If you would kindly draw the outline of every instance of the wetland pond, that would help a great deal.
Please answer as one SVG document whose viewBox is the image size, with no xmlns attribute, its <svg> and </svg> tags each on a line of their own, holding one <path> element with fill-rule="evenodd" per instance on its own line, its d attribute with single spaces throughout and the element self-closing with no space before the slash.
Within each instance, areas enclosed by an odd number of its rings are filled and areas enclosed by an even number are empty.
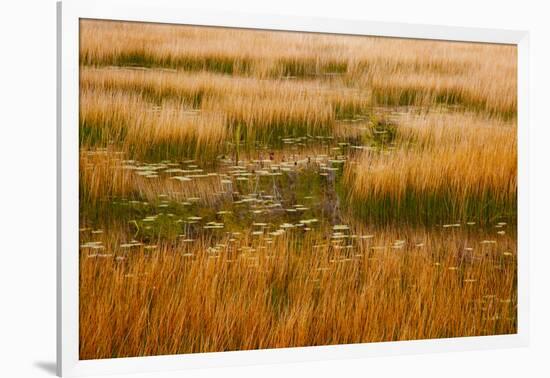
<svg viewBox="0 0 550 378">
<path fill-rule="evenodd" d="M 117 171 L 125 172 L 131 183 L 126 196 L 104 198 L 100 206 L 81 206 L 81 250 L 89 257 L 108 257 L 135 251 L 150 251 L 167 244 L 181 247 L 183 252 L 192 257 L 192 250 L 198 247 L 213 253 L 231 249 L 232 243 L 238 251 L 255 251 L 258 246 L 266 249 L 278 239 L 291 238 L 299 241 L 309 237 L 314 240 L 314 247 L 329 249 L 341 256 L 348 257 L 366 249 L 401 249 L 408 245 L 419 249 L 425 244 L 422 239 L 406 240 L 405 234 L 392 241 L 384 241 L 385 245 L 376 245 L 375 231 L 378 226 L 359 219 L 350 211 L 342 178 L 348 165 L 360 154 L 391 154 L 395 149 L 395 127 L 390 120 L 402 116 L 403 110 L 383 109 L 386 122 L 374 121 L 364 116 L 339 121 L 338 134 L 327 136 L 280 137 L 274 144 L 249 146 L 227 142 L 224 151 L 213 162 L 193 159 L 149 161 L 125 160 L 122 153 L 108 148 L 84 151 L 85 169 L 95 169 L 94 156 L 107 156 Z M 488 245 L 496 244 L 495 237 L 505 235 L 507 222 L 501 217 L 491 223 L 481 226 L 474 220 L 461 223 L 451 219 L 447 222 L 429 225 L 434 231 L 475 233 L 482 243 Z M 100 237 L 111 228 L 119 230 L 121 224 L 126 231 L 114 239 L 119 245 L 105 245 Z"/>
</svg>

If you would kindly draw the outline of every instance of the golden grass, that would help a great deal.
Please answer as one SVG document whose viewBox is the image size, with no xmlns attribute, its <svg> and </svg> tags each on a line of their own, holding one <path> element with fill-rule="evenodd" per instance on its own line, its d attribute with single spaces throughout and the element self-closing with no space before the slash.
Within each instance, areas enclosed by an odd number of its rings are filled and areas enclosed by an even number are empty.
<svg viewBox="0 0 550 378">
<path fill-rule="evenodd" d="M 90 113 L 104 114 L 103 103 L 117 106 L 112 98 L 113 94 L 120 93 L 129 98 L 125 102 L 138 101 L 138 95 L 144 100 L 165 107 L 175 100 L 184 102 L 187 106 L 202 110 L 201 116 L 215 115 L 224 120 L 226 133 L 232 135 L 239 126 L 240 138 L 250 143 L 256 141 L 276 142 L 278 136 L 292 136 L 328 134 L 334 126 L 336 119 L 346 116 L 368 112 L 370 106 L 369 95 L 363 91 L 313 83 L 282 80 L 261 80 L 246 78 L 232 78 L 221 75 L 208 73 L 178 73 L 155 70 L 140 71 L 82 68 L 81 73 L 81 89 L 84 97 L 93 97 L 88 101 L 83 101 L 82 117 Z M 135 104 L 128 103 L 126 111 L 128 115 L 122 118 L 123 124 L 134 123 L 138 121 L 128 117 L 135 116 Z M 160 117 L 155 124 L 155 128 L 162 129 L 169 135 L 172 131 Z M 167 135 L 165 139 L 169 139 L 175 144 L 179 143 L 178 139 Z M 128 144 L 133 144 L 133 140 L 123 141 Z M 218 133 L 221 126 L 212 130 Z M 138 106 L 147 107 L 142 101 Z M 87 119 L 81 117 L 81 124 Z"/>
<path fill-rule="evenodd" d="M 457 104 L 510 117 L 515 117 L 517 85 L 517 52 L 514 46 L 434 41 L 412 40 L 297 33 L 256 31 L 252 32 L 235 29 L 205 28 L 152 24 L 141 24 L 85 20 L 81 22 L 81 63 L 88 65 L 135 65 L 149 67 L 167 67 L 191 71 L 206 71 L 263 78 L 289 76 L 331 80 L 335 77 L 350 86 L 371 90 L 378 104 L 423 105 L 434 103 Z"/>
<path fill-rule="evenodd" d="M 86 359 L 501 334 L 517 332 L 516 248 L 517 146 L 516 124 L 517 52 L 513 46 L 117 22 L 82 20 L 80 40 L 80 359 Z"/>
<path fill-rule="evenodd" d="M 121 165 L 121 155 L 113 152 L 105 151 L 80 151 L 79 167 L 80 201 L 97 203 L 102 198 L 124 197 L 130 194 L 129 181 L 133 178 L 129 170 L 120 169 Z"/>
<path fill-rule="evenodd" d="M 85 359 L 253 349 L 500 334 L 516 332 L 515 243 L 513 237 L 499 236 L 497 244 L 484 244 L 482 236 L 475 231 L 463 233 L 457 231 L 387 230 L 375 232 L 375 238 L 357 242 L 357 247 L 347 255 L 332 247 L 313 248 L 318 241 L 313 236 L 304 240 L 290 236 L 280 236 L 270 245 L 246 235 L 237 242 L 223 241 L 224 247 L 208 252 L 209 242 L 201 241 L 191 248 L 180 245 L 160 245 L 151 253 L 138 247 L 128 251 L 110 245 L 113 241 L 105 240 L 106 249 L 100 252 L 111 257 L 86 257 L 94 252 L 81 251 L 80 268 L 81 281 L 80 358 Z M 396 239 L 404 239 L 404 245 L 396 244 Z M 241 248 L 250 245 L 252 249 Z"/>
<path fill-rule="evenodd" d="M 200 107 L 204 98 L 217 99 L 236 97 L 250 99 L 274 100 L 279 99 L 293 104 L 294 107 L 305 106 L 311 106 L 306 102 L 312 102 L 319 107 L 316 111 L 321 112 L 323 107 L 327 107 L 338 115 L 345 108 L 356 108 L 358 112 L 370 106 L 370 99 L 367 90 L 360 90 L 356 88 L 346 88 L 337 83 L 304 80 L 270 79 L 259 80 L 255 78 L 245 77 L 236 77 L 206 72 L 191 72 L 156 69 L 148 69 L 94 68 L 83 66 L 80 73 L 81 77 L 81 89 L 99 89 L 109 91 L 125 91 L 138 93 L 159 102 L 166 98 L 173 98 L 184 99 L 196 107 Z M 328 118 L 319 118 L 320 122 L 328 121 Z M 315 99 L 323 103 L 314 103 Z"/>
<path fill-rule="evenodd" d="M 80 142 L 82 146 L 106 146 L 112 144 L 119 146 L 123 150 L 137 156 L 194 156 L 216 150 L 219 145 L 223 145 L 228 135 L 223 115 L 213 113 L 197 115 L 186 103 L 175 100 L 167 100 L 160 106 L 155 106 L 143 100 L 140 96 L 121 92 L 106 92 L 91 90 L 81 92 L 80 103 Z"/>
<path fill-rule="evenodd" d="M 431 72 L 419 74 L 415 73 L 400 72 L 389 75 L 383 72 L 375 72 L 365 79 L 364 85 L 372 87 L 372 94 L 375 103 L 385 105 L 408 105 L 429 106 L 433 104 L 459 105 L 478 112 L 491 114 L 508 119 L 516 117 L 517 105 L 517 87 L 515 73 L 516 68 L 501 71 L 497 69 L 490 71 L 488 67 L 484 67 L 482 72 L 478 71 L 457 75 L 442 75 L 436 72 Z M 515 61 L 515 56 L 509 58 Z"/>
<path fill-rule="evenodd" d="M 176 174 L 170 176 L 152 178 L 135 174 L 139 167 L 130 162 L 122 160 L 122 154 L 115 151 L 103 150 L 96 150 L 92 151 L 80 151 L 80 196 L 81 204 L 88 208 L 96 209 L 104 203 L 108 204 L 114 199 L 127 198 L 134 198 L 153 202 L 158 201 L 159 194 L 172 201 L 183 201 L 187 198 L 197 198 L 205 205 L 213 205 L 223 191 L 218 175 L 197 178 L 191 182 L 183 182 L 173 178 Z M 157 165 L 166 166 L 162 163 Z M 145 166 L 140 167 L 150 169 Z"/>
<path fill-rule="evenodd" d="M 350 198 L 354 211 L 368 218 L 376 218 L 380 220 L 417 221 L 423 222 L 490 221 L 500 218 L 515 218 L 517 195 L 517 139 L 515 127 L 465 115 L 431 115 L 404 118 L 403 126 L 396 126 L 402 134 L 397 139 L 410 141 L 411 145 L 401 144 L 397 151 L 386 154 L 364 153 L 358 161 L 348 166 L 346 180 L 350 187 Z"/>
</svg>

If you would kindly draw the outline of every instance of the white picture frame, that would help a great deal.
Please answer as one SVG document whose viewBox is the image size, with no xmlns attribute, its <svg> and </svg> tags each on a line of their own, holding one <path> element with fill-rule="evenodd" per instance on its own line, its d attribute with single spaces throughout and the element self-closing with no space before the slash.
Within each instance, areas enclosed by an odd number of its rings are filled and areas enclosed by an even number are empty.
<svg viewBox="0 0 550 378">
<path fill-rule="evenodd" d="M 57 373 L 61 376 L 74 376 L 159 371 L 297 361 L 354 358 L 374 356 L 471 350 L 526 346 L 529 339 L 529 248 L 528 244 L 529 222 L 528 205 L 529 201 L 528 142 L 529 125 L 528 112 L 529 34 L 524 31 L 499 30 L 329 19 L 294 17 L 275 15 L 193 10 L 180 7 L 177 1 L 152 0 L 66 1 L 58 3 L 58 10 L 57 124 L 57 203 Z M 518 51 L 518 252 L 518 333 L 507 335 L 324 346 L 195 354 L 88 360 L 79 360 L 78 353 L 79 306 L 78 285 L 78 224 L 79 220 L 78 193 L 79 170 L 78 161 L 79 67 L 79 22 L 81 18 L 148 22 L 328 33 L 477 42 L 517 45 Z"/>
</svg>

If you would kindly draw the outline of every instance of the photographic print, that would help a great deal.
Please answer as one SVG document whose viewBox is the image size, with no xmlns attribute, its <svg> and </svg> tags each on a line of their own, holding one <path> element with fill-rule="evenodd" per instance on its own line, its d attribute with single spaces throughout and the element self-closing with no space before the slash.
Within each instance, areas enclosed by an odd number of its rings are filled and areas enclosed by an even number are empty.
<svg viewBox="0 0 550 378">
<path fill-rule="evenodd" d="M 517 49 L 515 45 L 444 41 L 80 19 L 79 178 L 79 356 L 81 360 L 495 335 L 517 333 Z"/>
</svg>

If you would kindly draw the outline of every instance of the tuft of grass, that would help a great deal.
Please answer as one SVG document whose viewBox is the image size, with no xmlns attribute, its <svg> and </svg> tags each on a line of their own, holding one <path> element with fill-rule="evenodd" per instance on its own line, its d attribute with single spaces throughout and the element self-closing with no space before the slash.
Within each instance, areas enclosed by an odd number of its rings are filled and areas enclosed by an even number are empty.
<svg viewBox="0 0 550 378">
<path fill-rule="evenodd" d="M 186 143 L 201 148 L 197 151 L 181 151 L 183 142 L 178 134 L 187 134 L 190 141 L 196 133 L 196 140 L 209 141 L 203 137 L 208 133 L 212 133 L 212 144 L 221 154 L 223 145 L 219 143 L 225 135 L 233 134 L 235 129 L 239 126 L 242 141 L 251 147 L 257 142 L 265 144 L 278 142 L 282 137 L 297 137 L 309 135 L 331 135 L 337 118 L 352 117 L 370 112 L 369 97 L 364 92 L 355 90 L 331 90 L 330 86 L 320 86 L 275 80 L 262 81 L 246 79 L 232 79 L 210 74 L 192 75 L 155 71 L 140 72 L 104 69 L 100 70 L 83 68 L 81 72 L 83 97 L 81 101 L 81 144 L 92 146 L 114 143 L 124 146 L 132 143 L 132 130 L 151 129 L 156 133 L 151 140 L 151 146 L 145 152 L 134 149 L 135 153 L 146 153 L 150 157 L 184 153 L 192 157 L 204 156 L 203 152 L 208 146 L 192 143 Z M 172 116 L 167 121 L 165 114 L 197 110 L 193 117 Z M 157 110 L 158 117 L 137 116 L 140 106 L 148 114 Z"/>
<path fill-rule="evenodd" d="M 517 212 L 517 140 L 515 128 L 501 124 L 489 125 L 479 120 L 473 121 L 472 116 L 421 116 L 414 120 L 408 119 L 404 121 L 407 126 L 397 127 L 401 147 L 391 153 L 367 152 L 346 170 L 347 196 L 351 210 L 365 219 L 387 222 L 434 224 L 435 223 L 474 220 L 486 223 L 500 218 L 515 219 Z"/>
<path fill-rule="evenodd" d="M 149 103 L 138 96 L 121 92 L 107 92 L 90 90 L 81 92 L 80 103 L 80 145 L 90 147 L 106 147 L 112 144 L 135 157 L 143 157 L 147 159 L 164 159 L 172 157 L 182 158 L 189 157 L 199 157 L 212 160 L 218 153 L 222 152 L 227 133 L 226 122 L 222 115 L 214 113 L 198 116 L 193 111 L 185 102 L 171 101 L 165 101 L 160 106 Z"/>
</svg>

